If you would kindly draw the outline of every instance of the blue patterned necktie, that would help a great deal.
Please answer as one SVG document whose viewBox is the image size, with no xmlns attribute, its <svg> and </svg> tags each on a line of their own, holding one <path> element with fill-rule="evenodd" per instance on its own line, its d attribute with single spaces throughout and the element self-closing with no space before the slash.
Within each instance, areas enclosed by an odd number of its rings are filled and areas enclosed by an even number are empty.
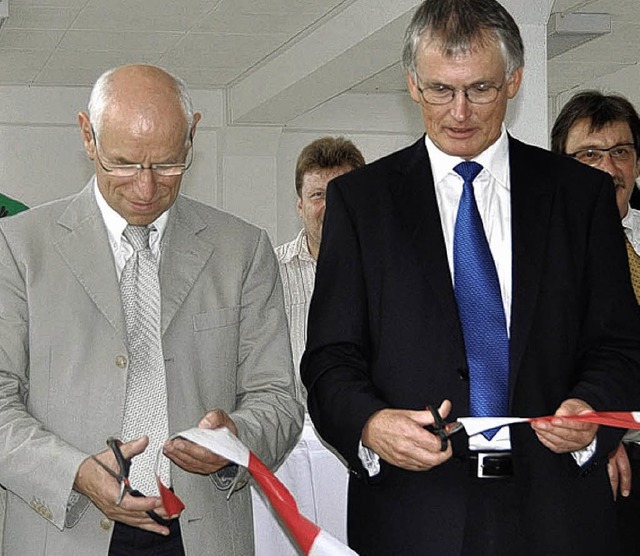
<svg viewBox="0 0 640 556">
<path fill-rule="evenodd" d="M 454 258 L 455 292 L 466 350 L 470 381 L 470 409 L 473 417 L 507 416 L 508 406 L 509 344 L 506 322 L 497 273 L 474 196 L 473 181 L 483 168 L 480 164 L 467 160 L 457 165 L 454 169 L 464 180 L 463 190 L 459 205 L 454 232 Z M 499 429 L 492 429 L 482 434 L 490 440 Z"/>
</svg>

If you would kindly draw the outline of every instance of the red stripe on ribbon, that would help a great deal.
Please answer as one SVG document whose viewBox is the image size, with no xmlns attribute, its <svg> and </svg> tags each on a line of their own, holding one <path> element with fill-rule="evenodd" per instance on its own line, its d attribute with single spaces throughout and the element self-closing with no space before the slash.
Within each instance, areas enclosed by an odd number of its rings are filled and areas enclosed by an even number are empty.
<svg viewBox="0 0 640 556">
<path fill-rule="evenodd" d="M 260 459 L 250 452 L 248 469 L 290 532 L 305 555 L 309 553 L 316 538 L 320 532 L 320 528 L 301 514 L 293 497 L 287 489 L 279 480 L 265 465 Z"/>
<path fill-rule="evenodd" d="M 185 506 L 181 499 L 170 489 L 163 484 L 158 476 L 156 475 L 157 482 L 159 489 L 160 495 L 162 499 L 163 505 L 169 516 L 180 514 L 185 507 Z"/>
<path fill-rule="evenodd" d="M 531 422 L 540 421 L 550 421 L 557 417 L 573 420 L 620 428 L 640 430 L 640 423 L 635 420 L 631 412 L 590 412 L 577 415 L 555 416 L 555 415 L 533 418 L 530 419 Z"/>
</svg>

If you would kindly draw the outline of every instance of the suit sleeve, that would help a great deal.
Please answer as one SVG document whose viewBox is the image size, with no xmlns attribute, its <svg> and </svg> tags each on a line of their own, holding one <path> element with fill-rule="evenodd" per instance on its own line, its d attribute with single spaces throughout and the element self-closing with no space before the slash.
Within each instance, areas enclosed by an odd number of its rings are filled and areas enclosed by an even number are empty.
<svg viewBox="0 0 640 556">
<path fill-rule="evenodd" d="M 613 193 L 614 189 L 607 179 L 600 191 L 590 223 L 585 273 L 588 290 L 577 363 L 581 370 L 579 380 L 568 396 L 584 400 L 596 410 L 604 411 L 621 410 L 637 410 L 640 406 L 640 314 L 633 295 L 623 233 L 621 229 Z M 601 426 L 598 436 L 598 446 L 594 461 L 606 457 L 616 446 L 625 431 Z"/>
<path fill-rule="evenodd" d="M 45 429 L 42 423 L 31 415 L 26 407 L 29 394 L 29 310 L 26 283 L 27 277 L 22 271 L 9 246 L 4 233 L 0 233 L 0 446 L 0 482 L 57 527 L 64 529 L 67 506 L 79 464 L 89 455 L 76 449 Z"/>
<path fill-rule="evenodd" d="M 328 189 L 323 235 L 317 267 L 316 281 L 309 314 L 307 347 L 301 363 L 302 380 L 308 391 L 308 408 L 313 421 L 321 436 L 338 450 L 356 472 L 363 472 L 362 464 L 356 453 L 364 425 L 374 412 L 389 406 L 376 393 L 370 374 L 371 345 L 368 327 L 368 313 L 363 263 L 356 223 L 338 187 L 332 182 Z"/>
<path fill-rule="evenodd" d="M 237 405 L 231 416 L 238 429 L 238 436 L 267 466 L 272 467 L 279 465 L 298 438 L 302 425 L 304 409 L 294 398 L 293 367 L 281 282 L 276 258 L 266 233 L 261 231 L 251 260 L 242 282 L 240 328 L 238 348 L 237 391 Z"/>
</svg>

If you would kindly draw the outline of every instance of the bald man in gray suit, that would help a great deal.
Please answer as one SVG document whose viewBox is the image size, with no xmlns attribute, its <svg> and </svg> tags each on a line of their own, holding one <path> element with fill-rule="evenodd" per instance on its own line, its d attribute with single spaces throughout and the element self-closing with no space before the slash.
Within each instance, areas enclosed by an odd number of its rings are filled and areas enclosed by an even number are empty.
<svg viewBox="0 0 640 556">
<path fill-rule="evenodd" d="M 5 555 L 195 554 L 246 555 L 253 552 L 251 505 L 246 472 L 238 471 L 224 459 L 184 440 L 159 444 L 171 462 L 171 485 L 187 506 L 180 515 L 169 513 L 156 492 L 137 498 L 127 493 L 118 505 L 119 484 L 104 468 L 119 471 L 113 452 L 104 449 L 107 437 L 121 434 L 131 354 L 119 284 L 122 267 L 132 250 L 121 234 L 128 225 L 151 228 L 150 250 L 159 263 L 162 350 L 166 380 L 166 410 L 170 434 L 192 427 L 227 427 L 270 467 L 277 465 L 295 442 L 301 428 L 303 409 L 293 396 L 292 364 L 281 287 L 275 257 L 266 233 L 234 217 L 179 195 L 181 179 L 189 164 L 198 114 L 194 114 L 184 83 L 158 68 L 136 64 L 109 71 L 96 82 L 87 114 L 78 114 L 86 154 L 94 161 L 96 175 L 79 194 L 28 211 L 0 223 L 0 482 L 8 491 L 4 546 Z M 144 435 L 122 444 L 122 454 L 133 462 L 148 446 Z M 157 523 L 146 513 L 152 510 L 167 522 Z"/>
</svg>

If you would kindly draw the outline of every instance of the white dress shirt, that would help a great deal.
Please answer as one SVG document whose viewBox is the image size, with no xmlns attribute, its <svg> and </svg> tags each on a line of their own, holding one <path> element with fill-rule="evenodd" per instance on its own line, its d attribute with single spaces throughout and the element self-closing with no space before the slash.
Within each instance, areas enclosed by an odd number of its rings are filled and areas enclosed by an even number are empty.
<svg viewBox="0 0 640 556">
<path fill-rule="evenodd" d="M 128 241 L 123 235 L 124 230 L 128 224 L 124 218 L 111 207 L 107 203 L 98 187 L 96 178 L 94 176 L 94 192 L 98 206 L 107 229 L 109 242 L 114 258 L 118 280 L 119 281 L 126 262 L 133 253 L 133 248 Z M 161 252 L 161 240 L 167 225 L 169 214 L 169 209 L 158 217 L 151 225 L 150 237 L 149 238 L 150 248 L 155 258 L 159 263 Z"/>
<path fill-rule="evenodd" d="M 493 259 L 496 266 L 506 320 L 508 336 L 510 327 L 512 286 L 511 211 L 510 196 L 510 170 L 508 160 L 508 137 L 504 127 L 497 141 L 473 160 L 484 167 L 473 182 L 475 198 Z M 455 286 L 455 273 L 453 261 L 453 246 L 455 223 L 463 187 L 463 178 L 452 169 L 464 159 L 446 154 L 436 147 L 429 137 L 425 135 L 425 142 L 431 164 L 436 196 L 451 274 Z M 480 434 L 470 438 L 470 449 L 510 450 L 509 427 L 502 427 L 492 439 L 488 440 Z"/>
<path fill-rule="evenodd" d="M 507 130 L 503 124 L 499 139 L 473 160 L 482 165 L 483 169 L 474 180 L 474 194 L 492 256 L 496 266 L 507 327 L 507 333 L 510 337 L 511 308 L 512 304 L 512 252 L 509 147 Z M 452 169 L 465 159 L 444 153 L 425 134 L 425 144 L 430 160 L 434 184 L 450 271 L 455 286 L 455 271 L 453 261 L 453 241 L 456 217 L 463 187 L 463 178 Z M 469 446 L 471 450 L 510 450 L 510 428 L 506 426 L 501 428 L 490 441 L 482 435 L 478 434 L 469 438 Z M 379 472 L 379 462 L 377 454 L 366 448 L 360 443 L 358 452 L 361 461 L 372 477 Z M 595 439 L 589 446 L 572 454 L 578 465 L 584 465 L 595 451 L 596 443 Z"/>
</svg>

